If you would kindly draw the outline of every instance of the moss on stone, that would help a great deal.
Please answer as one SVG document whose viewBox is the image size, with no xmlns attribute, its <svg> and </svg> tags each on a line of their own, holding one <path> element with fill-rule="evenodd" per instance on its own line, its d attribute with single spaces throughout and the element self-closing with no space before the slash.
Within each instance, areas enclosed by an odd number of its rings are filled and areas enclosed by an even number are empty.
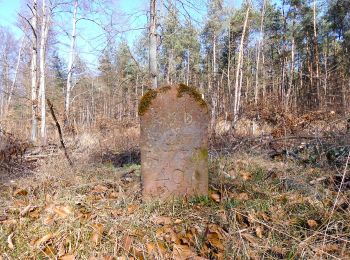
<svg viewBox="0 0 350 260">
<path fill-rule="evenodd" d="M 206 148 L 201 148 L 195 152 L 192 157 L 191 160 L 194 162 L 206 160 L 208 159 L 208 149 Z"/>
<path fill-rule="evenodd" d="M 201 160 L 202 159 L 207 159 L 208 157 L 208 149 L 206 148 L 201 148 L 199 152 Z"/>
<path fill-rule="evenodd" d="M 154 90 L 152 89 L 146 92 L 141 99 L 139 104 L 138 113 L 141 116 L 145 114 L 151 104 L 153 99 L 155 99 L 158 93 L 163 93 L 171 89 L 171 87 L 169 86 L 165 86 Z"/>
<path fill-rule="evenodd" d="M 171 86 L 164 86 L 158 89 L 157 90 L 158 93 L 164 93 L 170 90 L 171 88 Z"/>
<path fill-rule="evenodd" d="M 177 97 L 181 98 L 185 94 L 187 94 L 191 96 L 201 107 L 206 109 L 207 112 L 207 106 L 206 102 L 202 99 L 201 95 L 197 90 L 195 87 L 184 85 L 186 84 L 179 84 L 177 89 L 178 93 L 177 92 Z"/>
<path fill-rule="evenodd" d="M 152 89 L 150 90 L 144 94 L 140 101 L 138 109 L 138 114 L 141 116 L 145 114 L 151 104 L 153 99 L 155 99 L 157 95 L 157 91 Z"/>
</svg>

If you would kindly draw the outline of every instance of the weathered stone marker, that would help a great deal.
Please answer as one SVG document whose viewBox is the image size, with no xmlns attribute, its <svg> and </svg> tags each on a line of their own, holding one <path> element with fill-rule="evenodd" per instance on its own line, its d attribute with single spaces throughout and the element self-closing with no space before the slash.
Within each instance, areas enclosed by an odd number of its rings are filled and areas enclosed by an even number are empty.
<svg viewBox="0 0 350 260">
<path fill-rule="evenodd" d="M 208 122 L 209 118 L 207 105 L 195 88 L 189 87 L 185 85 L 170 86 L 148 91 L 142 98 L 139 105 L 139 112 L 141 123 L 141 160 L 142 192 L 144 200 L 157 199 L 163 200 L 183 196 L 208 195 L 208 153 L 207 142 Z"/>
</svg>

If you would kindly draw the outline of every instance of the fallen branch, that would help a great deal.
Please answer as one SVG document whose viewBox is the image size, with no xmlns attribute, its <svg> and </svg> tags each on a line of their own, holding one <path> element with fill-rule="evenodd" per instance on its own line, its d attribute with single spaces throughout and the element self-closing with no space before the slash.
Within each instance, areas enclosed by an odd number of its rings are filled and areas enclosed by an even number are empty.
<svg viewBox="0 0 350 260">
<path fill-rule="evenodd" d="M 73 163 L 70 158 L 67 151 L 66 147 L 64 143 L 61 127 L 58 121 L 54 111 L 53 105 L 49 99 L 47 99 L 47 102 L 52 116 L 57 128 L 59 135 L 61 146 L 63 148 L 65 156 L 66 157 L 68 161 L 70 166 L 73 166 Z"/>
</svg>

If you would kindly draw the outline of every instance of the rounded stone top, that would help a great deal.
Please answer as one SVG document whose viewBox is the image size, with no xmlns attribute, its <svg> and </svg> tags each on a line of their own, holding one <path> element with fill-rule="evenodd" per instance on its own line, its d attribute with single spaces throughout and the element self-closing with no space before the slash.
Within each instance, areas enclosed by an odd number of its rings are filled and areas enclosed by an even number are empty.
<svg viewBox="0 0 350 260">
<path fill-rule="evenodd" d="M 168 92 L 175 93 L 177 98 L 181 98 L 185 95 L 187 95 L 193 99 L 201 108 L 204 108 L 205 112 L 208 113 L 208 107 L 206 103 L 202 98 L 200 93 L 199 93 L 195 87 L 184 85 L 186 84 L 177 84 L 179 85 L 168 86 L 160 87 L 162 88 L 148 90 L 142 97 L 139 104 L 138 112 L 139 116 L 143 116 L 148 110 L 153 100 L 157 98 L 157 96 L 161 95 Z"/>
</svg>

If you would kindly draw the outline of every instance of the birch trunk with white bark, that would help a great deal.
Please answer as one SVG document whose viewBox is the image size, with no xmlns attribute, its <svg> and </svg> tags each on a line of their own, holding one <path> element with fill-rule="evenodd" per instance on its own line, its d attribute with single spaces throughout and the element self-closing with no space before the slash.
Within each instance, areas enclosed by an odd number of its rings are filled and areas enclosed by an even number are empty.
<svg viewBox="0 0 350 260">
<path fill-rule="evenodd" d="M 50 16 L 49 15 L 46 4 L 46 0 L 42 0 L 42 13 L 43 11 L 42 18 L 41 32 L 40 49 L 40 81 L 39 96 L 41 103 L 41 130 L 40 128 L 41 140 L 42 144 L 45 145 L 47 141 L 46 124 L 46 75 L 45 71 L 46 59 L 46 46 L 48 37 L 49 23 Z"/>
<path fill-rule="evenodd" d="M 245 35 L 248 22 L 249 14 L 250 10 L 250 6 L 248 6 L 246 11 L 244 23 L 243 30 L 240 43 L 239 52 L 238 56 L 236 72 L 235 84 L 235 88 L 234 109 L 234 118 L 233 122 L 234 124 L 237 120 L 240 107 L 240 99 L 242 84 L 242 80 L 241 80 L 243 76 L 242 73 L 243 54 L 244 40 Z"/>
<path fill-rule="evenodd" d="M 19 68 L 22 51 L 24 43 L 24 41 L 25 37 L 23 36 L 21 40 L 20 47 L 18 53 L 17 61 L 16 66 L 14 77 L 13 81 L 10 88 L 7 101 L 5 112 L 5 117 L 9 110 L 11 101 L 15 87 L 17 79 L 18 72 Z"/>
<path fill-rule="evenodd" d="M 37 120 L 38 116 L 37 111 L 38 106 L 37 89 L 37 0 L 33 0 L 32 11 L 33 11 L 33 15 L 31 24 L 32 28 L 32 47 L 31 68 L 31 100 L 32 120 L 31 139 L 34 143 L 37 139 Z"/>
<path fill-rule="evenodd" d="M 74 0 L 74 6 L 72 22 L 72 30 L 69 57 L 68 70 L 66 87 L 65 96 L 64 117 L 65 122 L 66 124 L 69 120 L 69 116 L 71 97 L 71 92 L 73 87 L 72 82 L 74 63 L 75 54 L 76 38 L 76 32 L 77 16 L 78 4 L 78 0 Z"/>
<path fill-rule="evenodd" d="M 156 17 L 156 0 L 150 0 L 150 26 L 149 45 L 150 43 L 149 50 L 149 68 L 150 72 L 151 88 L 156 89 L 158 85 L 157 80 L 158 73 L 157 66 L 157 35 L 156 28 L 157 24 Z"/>
<path fill-rule="evenodd" d="M 256 106 L 258 102 L 259 90 L 259 75 L 260 57 L 261 49 L 263 45 L 263 41 L 264 39 L 263 34 L 263 30 L 264 18 L 265 12 L 266 0 L 264 0 L 263 5 L 263 10 L 262 8 L 260 27 L 260 32 L 257 51 L 256 70 L 256 75 L 254 99 L 255 104 Z"/>
</svg>

